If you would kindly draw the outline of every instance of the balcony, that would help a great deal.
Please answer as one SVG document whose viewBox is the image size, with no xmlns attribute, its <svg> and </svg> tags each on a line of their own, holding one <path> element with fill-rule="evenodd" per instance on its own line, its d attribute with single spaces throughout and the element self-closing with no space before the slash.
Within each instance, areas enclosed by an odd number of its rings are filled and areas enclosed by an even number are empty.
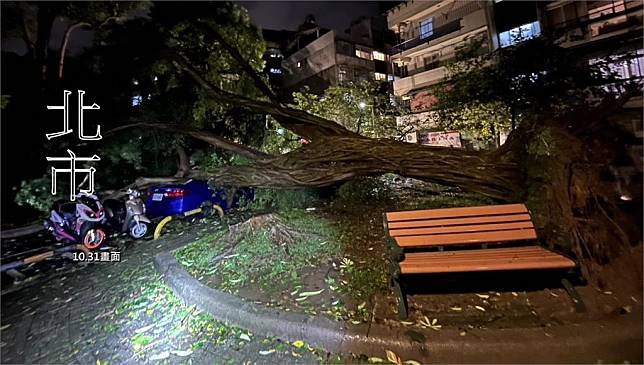
<svg viewBox="0 0 644 365">
<path fill-rule="evenodd" d="M 614 33 L 640 27 L 643 25 L 642 10 L 643 6 L 641 1 L 627 1 L 618 7 L 610 8 L 603 12 L 599 12 L 594 16 L 587 15 L 569 19 L 563 22 L 552 24 L 548 27 L 554 32 L 555 37 L 566 36 L 566 46 L 572 46 L 601 38 Z"/>
<path fill-rule="evenodd" d="M 393 47 L 394 53 L 400 53 L 426 43 L 427 43 L 444 36 L 458 31 L 462 28 L 460 19 L 458 19 L 442 26 L 434 29 L 431 35 L 426 36 L 421 38 L 421 34 L 409 40 L 403 42 Z M 415 32 L 420 34 L 420 28 L 414 28 Z"/>
<path fill-rule="evenodd" d="M 401 96 L 407 94 L 412 90 L 436 84 L 442 81 L 447 75 L 447 68 L 442 66 L 440 67 L 425 71 L 403 78 L 394 81 L 393 85 L 394 89 L 394 94 L 397 96 Z"/>
</svg>

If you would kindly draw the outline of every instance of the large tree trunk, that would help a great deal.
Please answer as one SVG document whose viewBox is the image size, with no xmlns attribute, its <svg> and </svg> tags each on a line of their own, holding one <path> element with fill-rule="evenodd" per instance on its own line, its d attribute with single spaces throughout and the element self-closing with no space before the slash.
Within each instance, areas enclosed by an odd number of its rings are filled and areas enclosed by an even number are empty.
<svg viewBox="0 0 644 365">
<path fill-rule="evenodd" d="M 639 227 L 641 237 L 641 225 L 622 213 L 601 175 L 613 162 L 623 137 L 613 132 L 618 129 L 605 118 L 620 109 L 623 100 L 607 101 L 596 109 L 572 113 L 565 117 L 542 117 L 538 120 L 522 122 L 510 135 L 505 145 L 493 152 L 465 151 L 459 149 L 424 146 L 391 140 L 382 140 L 366 138 L 348 130 L 337 123 L 289 108 L 277 102 L 269 91 L 264 92 L 270 101 L 254 100 L 226 92 L 209 83 L 185 57 L 178 55 L 174 63 L 194 78 L 212 97 L 244 107 L 259 113 L 272 115 L 281 125 L 312 142 L 286 154 L 275 157 L 229 141 L 208 132 L 172 124 L 139 124 L 123 127 L 148 126 L 185 134 L 246 157 L 255 162 L 249 166 L 234 166 L 223 168 L 213 173 L 190 171 L 189 177 L 209 178 L 215 183 L 224 185 L 289 188 L 298 187 L 323 187 L 360 176 L 371 176 L 390 173 L 456 187 L 503 202 L 526 202 L 535 220 L 540 238 L 549 245 L 572 252 L 585 266 L 587 274 L 593 262 L 604 262 L 619 252 L 621 247 L 634 243 L 633 236 L 624 231 L 624 227 Z M 259 90 L 265 90 L 261 78 L 255 77 Z M 241 62 L 245 61 L 232 49 L 231 54 Z M 144 184 L 154 180 L 138 180 Z M 607 130 L 613 134 L 607 139 Z"/>
</svg>

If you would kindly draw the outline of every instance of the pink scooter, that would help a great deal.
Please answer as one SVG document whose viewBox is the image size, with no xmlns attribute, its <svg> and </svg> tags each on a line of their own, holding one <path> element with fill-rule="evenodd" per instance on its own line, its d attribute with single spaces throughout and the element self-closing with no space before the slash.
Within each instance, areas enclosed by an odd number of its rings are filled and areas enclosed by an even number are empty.
<svg viewBox="0 0 644 365">
<path fill-rule="evenodd" d="M 81 193 L 77 195 L 75 202 L 65 201 L 59 201 L 55 203 L 49 218 L 44 221 L 44 227 L 59 241 L 66 241 L 72 243 L 79 243 L 91 250 L 99 248 L 104 242 L 106 238 L 106 234 L 103 225 L 105 218 L 105 213 L 103 207 L 98 198 L 94 195 Z"/>
</svg>

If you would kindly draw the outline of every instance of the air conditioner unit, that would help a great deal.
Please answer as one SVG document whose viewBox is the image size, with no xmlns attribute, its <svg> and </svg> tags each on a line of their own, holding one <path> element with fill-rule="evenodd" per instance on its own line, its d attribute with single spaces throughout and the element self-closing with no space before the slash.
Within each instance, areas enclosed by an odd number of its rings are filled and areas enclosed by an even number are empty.
<svg viewBox="0 0 644 365">
<path fill-rule="evenodd" d="M 412 132 L 414 133 L 410 133 L 406 134 L 406 142 L 411 143 L 418 143 L 418 132 Z"/>
</svg>

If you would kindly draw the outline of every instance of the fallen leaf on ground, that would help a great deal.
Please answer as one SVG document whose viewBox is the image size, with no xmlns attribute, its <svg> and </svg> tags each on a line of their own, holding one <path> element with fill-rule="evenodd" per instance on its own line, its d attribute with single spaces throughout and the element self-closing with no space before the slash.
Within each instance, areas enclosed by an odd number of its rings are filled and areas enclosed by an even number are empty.
<svg viewBox="0 0 644 365">
<path fill-rule="evenodd" d="M 608 295 L 612 295 L 613 294 L 612 291 L 604 291 L 603 294 Z"/>
<path fill-rule="evenodd" d="M 247 334 L 243 333 L 239 335 L 240 339 L 250 342 L 251 340 L 250 336 Z"/>
<path fill-rule="evenodd" d="M 421 365 L 420 363 L 414 360 L 408 360 L 403 362 L 405 363 L 403 364 L 414 365 Z"/>
<path fill-rule="evenodd" d="M 162 360 L 167 358 L 170 356 L 170 352 L 169 351 L 166 351 L 150 356 L 149 360 L 153 361 L 158 360 Z"/>
<path fill-rule="evenodd" d="M 462 308 L 460 307 L 454 306 L 456 307 L 450 307 L 450 310 L 457 311 L 462 311 Z"/>
<path fill-rule="evenodd" d="M 386 350 L 387 360 L 395 364 L 401 364 L 402 362 L 400 358 L 392 351 L 390 350 Z"/>
<path fill-rule="evenodd" d="M 302 340 L 298 340 L 294 342 L 293 341 L 293 346 L 295 346 L 297 348 L 302 348 L 304 346 L 304 342 Z"/>
<path fill-rule="evenodd" d="M 318 295 L 322 293 L 325 289 L 321 289 L 317 291 L 305 292 L 303 292 L 298 295 L 301 297 L 306 297 Z"/>
<path fill-rule="evenodd" d="M 485 308 L 482 307 L 477 305 L 476 307 L 475 305 L 475 308 L 481 311 L 486 311 Z"/>
<path fill-rule="evenodd" d="M 485 294 L 474 294 L 480 298 L 487 299 L 489 298 L 489 295 Z"/>
<path fill-rule="evenodd" d="M 384 360 L 380 358 L 376 357 L 370 357 L 367 359 L 369 363 L 380 363 L 384 362 Z"/>
<path fill-rule="evenodd" d="M 277 351 L 275 349 L 271 349 L 269 350 L 263 350 L 259 351 L 259 354 L 262 355 L 268 355 L 273 353 Z"/>
<path fill-rule="evenodd" d="M 177 356 L 184 357 L 191 355 L 193 351 L 191 350 L 173 350 L 169 352 Z"/>
<path fill-rule="evenodd" d="M 155 324 L 151 324 L 153 325 L 146 326 L 135 330 L 135 333 L 143 333 L 149 330 L 155 326 Z"/>
<path fill-rule="evenodd" d="M 363 302 L 359 305 L 358 305 L 357 309 L 358 307 L 358 311 L 359 310 L 365 307 L 366 303 L 367 302 Z"/>
</svg>

